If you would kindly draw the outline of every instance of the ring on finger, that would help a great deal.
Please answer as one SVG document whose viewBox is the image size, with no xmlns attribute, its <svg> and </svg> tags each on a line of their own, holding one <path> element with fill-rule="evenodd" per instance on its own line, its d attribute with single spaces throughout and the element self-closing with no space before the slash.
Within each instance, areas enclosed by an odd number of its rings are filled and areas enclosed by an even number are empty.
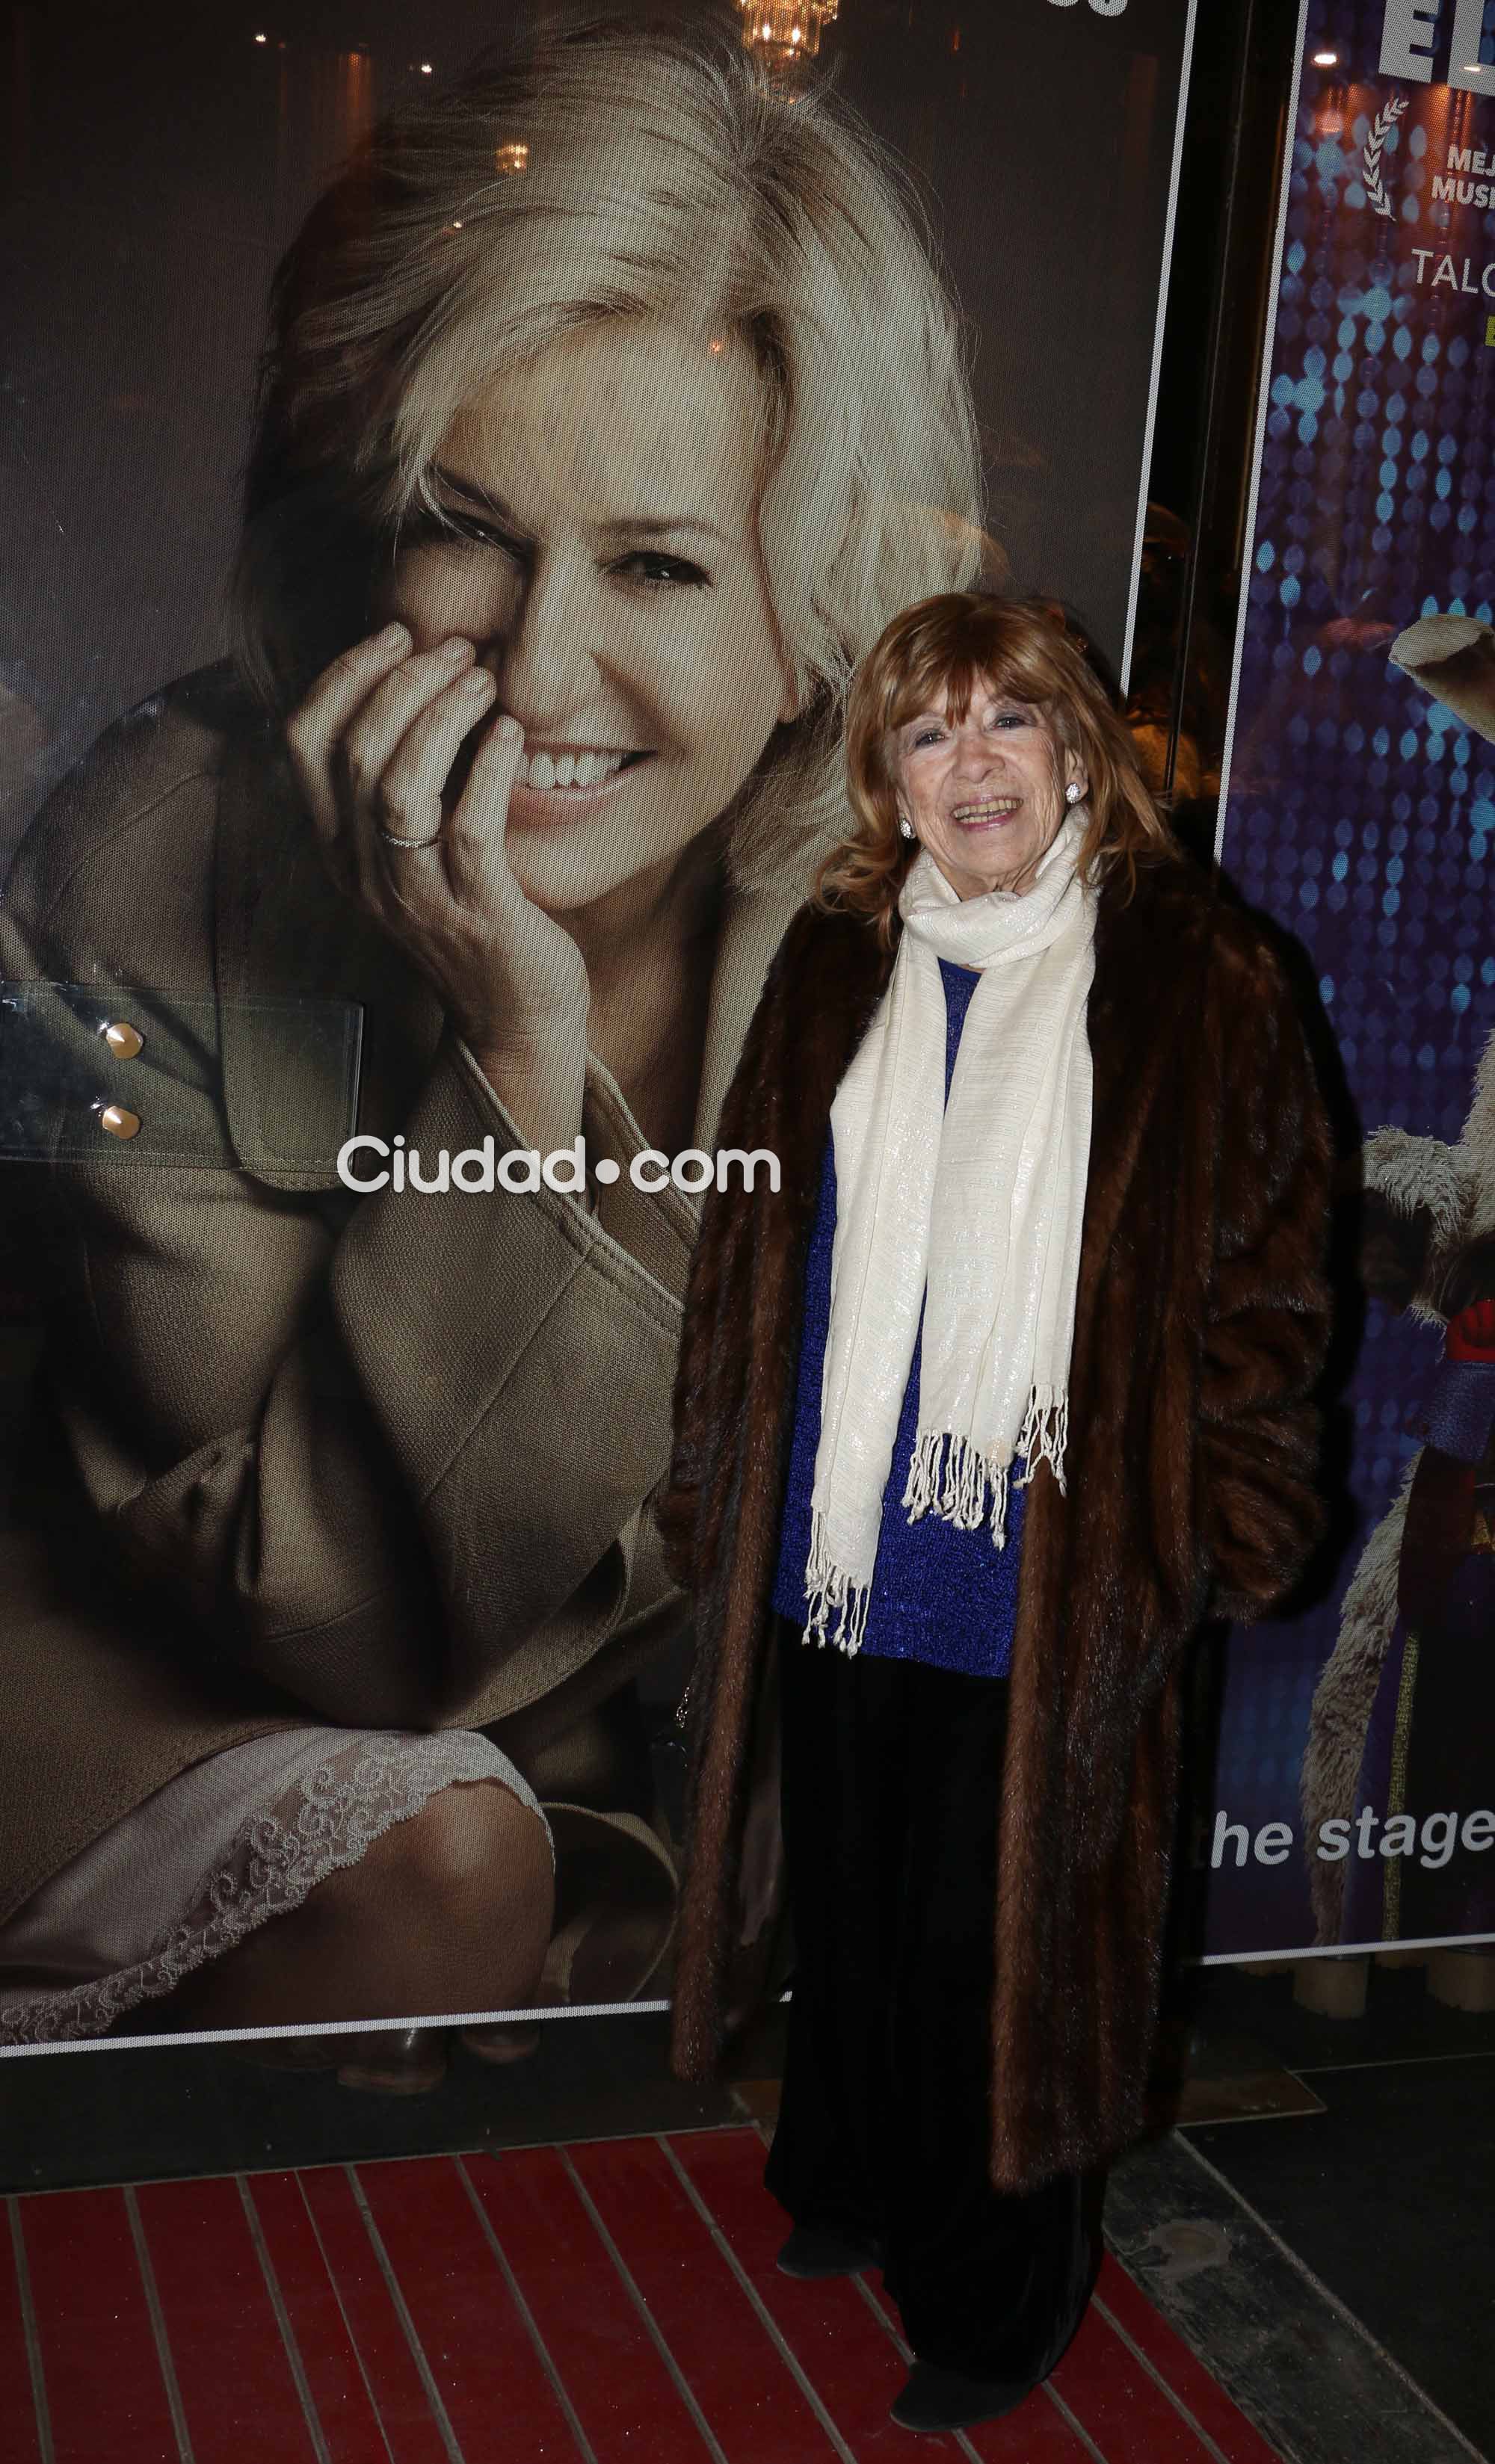
<svg viewBox="0 0 1495 2464">
<path fill-rule="evenodd" d="M 417 850 L 432 847 L 438 844 L 441 834 L 439 830 L 429 836 L 414 838 L 390 831 L 382 825 L 376 825 L 377 835 L 386 844 L 397 848 Z"/>
</svg>

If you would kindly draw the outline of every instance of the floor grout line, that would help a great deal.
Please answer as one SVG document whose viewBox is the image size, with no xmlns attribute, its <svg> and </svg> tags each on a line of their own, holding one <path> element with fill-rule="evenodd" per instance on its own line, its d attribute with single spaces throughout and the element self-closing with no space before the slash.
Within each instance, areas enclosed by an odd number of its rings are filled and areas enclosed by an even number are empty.
<svg viewBox="0 0 1495 2464">
<path fill-rule="evenodd" d="M 1269 2222 L 1201 2152 L 1176 2134 L 1189 2156 L 1258 2228 L 1276 2250 L 1317 2295 L 1359 2337 L 1405 2388 L 1416 2396 L 1421 2406 L 1453 2438 L 1475 2464 L 1488 2464 L 1481 2453 L 1404 2366 L 1293 2249 Z"/>
<path fill-rule="evenodd" d="M 1216 2441 L 1198 2419 L 1191 2409 L 1128 2330 L 1098 2293 L 1092 2293 L 1091 2305 L 1146 2373 L 1155 2384 L 1205 2450 L 1215 2464 L 1230 2464 L 1230 2460 Z"/>
<path fill-rule="evenodd" d="M 126 2186 L 122 2192 L 128 2221 L 177 2445 L 179 2464 L 194 2464 L 194 2457 L 165 2320 L 144 2230 L 133 2186 Z"/>
<path fill-rule="evenodd" d="M 843 2464 L 857 2464 L 857 2460 L 780 2327 L 754 2286 L 732 2245 L 662 2134 L 656 2140 L 685 2192 L 738 2282 L 754 2311 L 828 2435 Z"/>
<path fill-rule="evenodd" d="M 318 2464 L 334 2464 L 276 2272 L 265 2237 L 263 2227 L 245 2176 L 234 2176 L 243 2211 L 279 2331 Z"/>
<path fill-rule="evenodd" d="M 1357 2061 L 1311 2063 L 1293 2072 L 1299 2078 L 1376 2068 L 1404 2068 L 1440 2065 L 1482 2060 L 1495 2061 L 1495 2045 L 1454 2053 L 1367 2057 Z"/>
<path fill-rule="evenodd" d="M 538 2353 L 584 2464 L 598 2464 L 598 2459 L 572 2403 L 560 2371 L 546 2344 L 490 2217 L 469 2173 L 465 2157 L 451 2158 L 472 2207 L 503 2277 L 511 2298 Z"/>
<path fill-rule="evenodd" d="M 343 2168 L 383 2278 L 400 2321 L 432 2415 L 451 2464 L 466 2464 L 463 2454 L 385 2246 L 354 2167 L 351 2163 Z"/>
<path fill-rule="evenodd" d="M 1045 2380 L 1044 2389 L 1073 2433 L 1080 2441 L 1096 2464 L 1108 2464 L 1108 2459 L 1065 2399 Z"/>
<path fill-rule="evenodd" d="M 37 2321 L 18 2203 L 14 2194 L 8 2194 L 7 2202 L 13 2264 L 29 2373 L 34 2421 L 41 2464 L 55 2464 L 55 2449 Z"/>
<path fill-rule="evenodd" d="M 568 2146 L 561 2145 L 557 2152 L 587 2216 L 608 2255 L 621 2280 L 711 2455 L 720 2464 L 732 2464 L 712 2431 L 699 2403 L 601 2214 L 570 2159 Z"/>
<path fill-rule="evenodd" d="M 1189 2120 L 1176 2120 L 1168 2126 L 1179 2131 L 1217 2128 L 1244 2129 L 1271 2123 L 1305 2122 L 1323 2118 L 1328 2109 L 1322 2099 L 1315 2097 L 1311 2109 L 1297 2109 L 1290 2111 L 1264 2111 L 1250 2113 L 1220 2113 Z"/>
<path fill-rule="evenodd" d="M 318 2220 L 312 2208 L 298 2168 L 293 2168 L 292 2175 L 312 2233 L 363 2384 L 389 2463 L 396 2463 L 381 2407 L 342 2298 L 342 2292 L 330 2262 Z"/>
</svg>

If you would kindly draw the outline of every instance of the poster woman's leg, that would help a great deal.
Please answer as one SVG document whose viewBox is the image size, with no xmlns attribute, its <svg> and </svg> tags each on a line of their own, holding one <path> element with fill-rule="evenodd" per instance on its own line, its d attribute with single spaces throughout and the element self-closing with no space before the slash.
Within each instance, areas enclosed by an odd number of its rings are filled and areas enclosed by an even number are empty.
<svg viewBox="0 0 1495 2464">
<path fill-rule="evenodd" d="M 543 1820 L 497 1781 L 451 1784 L 429 1799 L 422 1811 L 376 1838 L 359 1861 L 319 1881 L 298 1907 L 259 1926 L 233 1950 L 199 1969 L 151 2011 L 152 2025 L 184 2028 L 335 2024 L 343 2020 L 524 2007 L 533 1997 L 549 1938 L 554 1887 L 550 1849 Z"/>
</svg>

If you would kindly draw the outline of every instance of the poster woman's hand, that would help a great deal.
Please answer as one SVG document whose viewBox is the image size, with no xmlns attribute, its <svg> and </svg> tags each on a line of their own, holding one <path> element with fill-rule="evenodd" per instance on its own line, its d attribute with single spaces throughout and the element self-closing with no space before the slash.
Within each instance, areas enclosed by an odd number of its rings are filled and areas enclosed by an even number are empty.
<svg viewBox="0 0 1495 2464">
<path fill-rule="evenodd" d="M 341 655 L 320 676 L 286 726 L 294 768 L 338 885 L 412 956 L 495 1088 L 538 1142 L 564 1143 L 579 1125 L 589 995 L 584 960 L 575 939 L 523 893 L 510 867 L 505 845 L 509 802 L 522 752 L 522 730 L 508 716 L 487 731 L 450 813 L 442 793 L 465 739 L 491 708 L 496 686 L 468 640 L 457 636 L 417 652 L 405 627 L 393 625 Z"/>
</svg>

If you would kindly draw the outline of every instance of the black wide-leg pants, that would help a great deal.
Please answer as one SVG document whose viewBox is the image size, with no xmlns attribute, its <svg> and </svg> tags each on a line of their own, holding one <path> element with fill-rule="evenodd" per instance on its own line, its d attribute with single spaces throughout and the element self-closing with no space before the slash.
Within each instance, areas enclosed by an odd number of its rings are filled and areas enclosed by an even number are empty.
<svg viewBox="0 0 1495 2464">
<path fill-rule="evenodd" d="M 916 2357 L 981 2379 L 1038 2382 L 1052 2367 L 1079 2322 L 1093 2280 L 1098 2178 L 1061 2174 L 1024 2197 L 1000 2194 L 990 2185 L 988 2162 L 997 1823 L 1008 1691 L 1006 1681 L 803 1644 L 799 1626 L 774 1615 L 782 1683 L 782 1822 L 796 1954 L 780 2115 L 763 2178 L 797 2225 L 877 2236 L 885 2251 L 884 2277 Z"/>
</svg>

